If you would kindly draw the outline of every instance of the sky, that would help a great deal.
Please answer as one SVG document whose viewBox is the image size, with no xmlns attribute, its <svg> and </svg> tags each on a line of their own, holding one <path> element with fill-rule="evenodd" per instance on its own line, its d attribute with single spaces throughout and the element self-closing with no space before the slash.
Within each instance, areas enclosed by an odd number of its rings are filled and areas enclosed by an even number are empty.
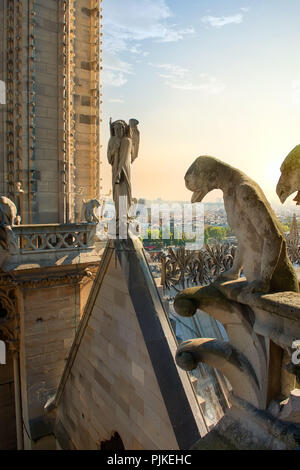
<svg viewBox="0 0 300 470">
<path fill-rule="evenodd" d="M 286 156 L 300 141 L 300 26 L 300 0 L 170 0 L 103 0 L 102 109 L 102 194 L 107 194 L 111 186 L 111 171 L 106 154 L 109 135 L 109 118 L 127 120 L 138 118 L 141 137 L 139 156 L 132 166 L 133 197 L 140 198 L 190 201 L 191 193 L 185 188 L 184 174 L 199 155 L 211 155 L 243 171 L 260 185 L 272 205 L 280 205 L 275 189 L 280 175 L 280 166 Z M 204 201 L 214 200 L 221 196 L 220 190 L 207 196 Z M 286 204 L 291 204 L 292 196 Z"/>
</svg>

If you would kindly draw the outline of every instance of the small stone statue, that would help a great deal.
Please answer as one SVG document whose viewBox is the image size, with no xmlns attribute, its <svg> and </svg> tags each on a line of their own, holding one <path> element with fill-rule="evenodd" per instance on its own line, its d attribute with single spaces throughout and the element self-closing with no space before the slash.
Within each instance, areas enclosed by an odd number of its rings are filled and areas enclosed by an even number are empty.
<svg viewBox="0 0 300 470">
<path fill-rule="evenodd" d="M 272 291 L 278 292 L 287 291 L 299 292 L 298 279 L 288 256 L 285 235 L 272 209 L 260 187 L 246 175 L 240 171 L 221 161 L 209 156 L 201 156 L 195 160 L 185 175 L 186 188 L 194 192 L 191 202 L 201 202 L 207 193 L 215 189 L 221 189 L 223 192 L 225 209 L 227 213 L 228 221 L 238 240 L 238 244 L 232 268 L 222 275 L 223 280 L 230 280 L 239 279 L 242 269 L 249 284 L 248 289 L 253 292 L 261 292 L 266 293 Z"/>
<path fill-rule="evenodd" d="M 140 123 L 135 119 L 130 119 L 129 124 L 122 120 L 118 120 L 114 122 L 110 118 L 110 130 L 111 136 L 108 145 L 107 155 L 108 161 L 112 166 L 112 180 L 113 198 L 115 205 L 116 215 L 116 219 L 119 220 L 119 198 L 123 196 L 127 196 L 127 213 L 132 203 L 131 170 L 131 165 L 138 156 L 140 135 L 137 125 Z"/>
<path fill-rule="evenodd" d="M 1 195 L 0 200 L 0 225 L 12 226 L 14 225 L 17 214 L 17 209 L 15 204 L 9 199 Z"/>
<path fill-rule="evenodd" d="M 16 191 L 18 195 L 19 193 L 19 195 L 24 193 L 24 190 L 22 188 L 22 183 L 20 182 L 16 182 Z"/>
<path fill-rule="evenodd" d="M 12 228 L 15 223 L 17 216 L 17 209 L 14 203 L 9 199 L 1 195 L 0 200 L 0 251 L 2 251 L 0 258 L 0 267 L 2 267 L 7 258 L 7 254 L 9 254 L 17 249 L 17 240 L 13 232 Z M 6 253 L 3 258 L 3 252 L 7 252 Z"/>
<path fill-rule="evenodd" d="M 283 204 L 290 195 L 297 191 L 297 194 L 293 201 L 296 201 L 296 205 L 300 205 L 300 145 L 298 145 L 290 152 L 282 164 L 281 169 L 281 176 L 278 182 L 276 190 L 278 196 L 282 204 Z"/>
<path fill-rule="evenodd" d="M 87 223 L 94 223 L 98 224 L 100 222 L 99 218 L 95 215 L 95 209 L 99 208 L 101 204 L 100 203 L 97 199 L 92 199 L 88 201 L 83 200 L 83 215 Z"/>
</svg>

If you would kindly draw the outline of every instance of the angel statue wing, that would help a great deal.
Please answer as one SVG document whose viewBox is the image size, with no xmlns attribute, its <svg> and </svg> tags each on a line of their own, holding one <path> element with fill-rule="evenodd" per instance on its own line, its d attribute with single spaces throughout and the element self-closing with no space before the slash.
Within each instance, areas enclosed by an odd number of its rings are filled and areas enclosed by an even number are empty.
<svg viewBox="0 0 300 470">
<path fill-rule="evenodd" d="M 139 123 L 139 121 L 135 119 L 130 119 L 129 122 L 130 131 L 132 139 L 132 144 L 131 161 L 133 164 L 134 160 L 138 157 L 140 138 L 140 133 L 137 127 Z"/>
</svg>

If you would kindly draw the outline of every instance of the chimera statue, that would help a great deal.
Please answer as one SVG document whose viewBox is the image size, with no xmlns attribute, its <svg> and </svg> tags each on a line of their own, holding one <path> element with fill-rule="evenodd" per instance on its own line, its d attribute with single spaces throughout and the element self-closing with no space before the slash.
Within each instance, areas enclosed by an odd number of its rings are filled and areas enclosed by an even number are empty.
<svg viewBox="0 0 300 470">
<path fill-rule="evenodd" d="M 244 173 L 221 161 L 209 156 L 201 156 L 195 160 L 185 175 L 186 188 L 194 192 L 191 202 L 201 202 L 207 193 L 215 189 L 221 189 L 223 192 L 225 209 L 227 213 L 228 222 L 238 240 L 238 245 L 233 265 L 231 269 L 223 274 L 221 279 L 228 280 L 239 279 L 242 269 L 248 282 L 248 289 L 253 292 L 267 293 L 271 291 L 291 291 L 298 292 L 299 290 L 296 274 L 288 257 L 285 236 L 281 227 L 272 209 L 260 187 Z"/>
</svg>

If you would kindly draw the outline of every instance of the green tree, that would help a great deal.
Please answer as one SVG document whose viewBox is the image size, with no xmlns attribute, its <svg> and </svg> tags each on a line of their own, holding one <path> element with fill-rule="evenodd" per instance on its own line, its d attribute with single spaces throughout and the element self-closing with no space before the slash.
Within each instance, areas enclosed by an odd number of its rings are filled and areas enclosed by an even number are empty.
<svg viewBox="0 0 300 470">
<path fill-rule="evenodd" d="M 289 232 L 290 230 L 290 226 L 287 224 L 282 224 L 281 222 L 281 226 L 284 232 Z"/>
<path fill-rule="evenodd" d="M 219 242 L 226 239 L 227 234 L 227 230 L 225 227 L 215 226 L 209 226 L 205 229 L 204 238 L 204 242 L 207 244 L 210 238 L 215 240 Z"/>
</svg>

